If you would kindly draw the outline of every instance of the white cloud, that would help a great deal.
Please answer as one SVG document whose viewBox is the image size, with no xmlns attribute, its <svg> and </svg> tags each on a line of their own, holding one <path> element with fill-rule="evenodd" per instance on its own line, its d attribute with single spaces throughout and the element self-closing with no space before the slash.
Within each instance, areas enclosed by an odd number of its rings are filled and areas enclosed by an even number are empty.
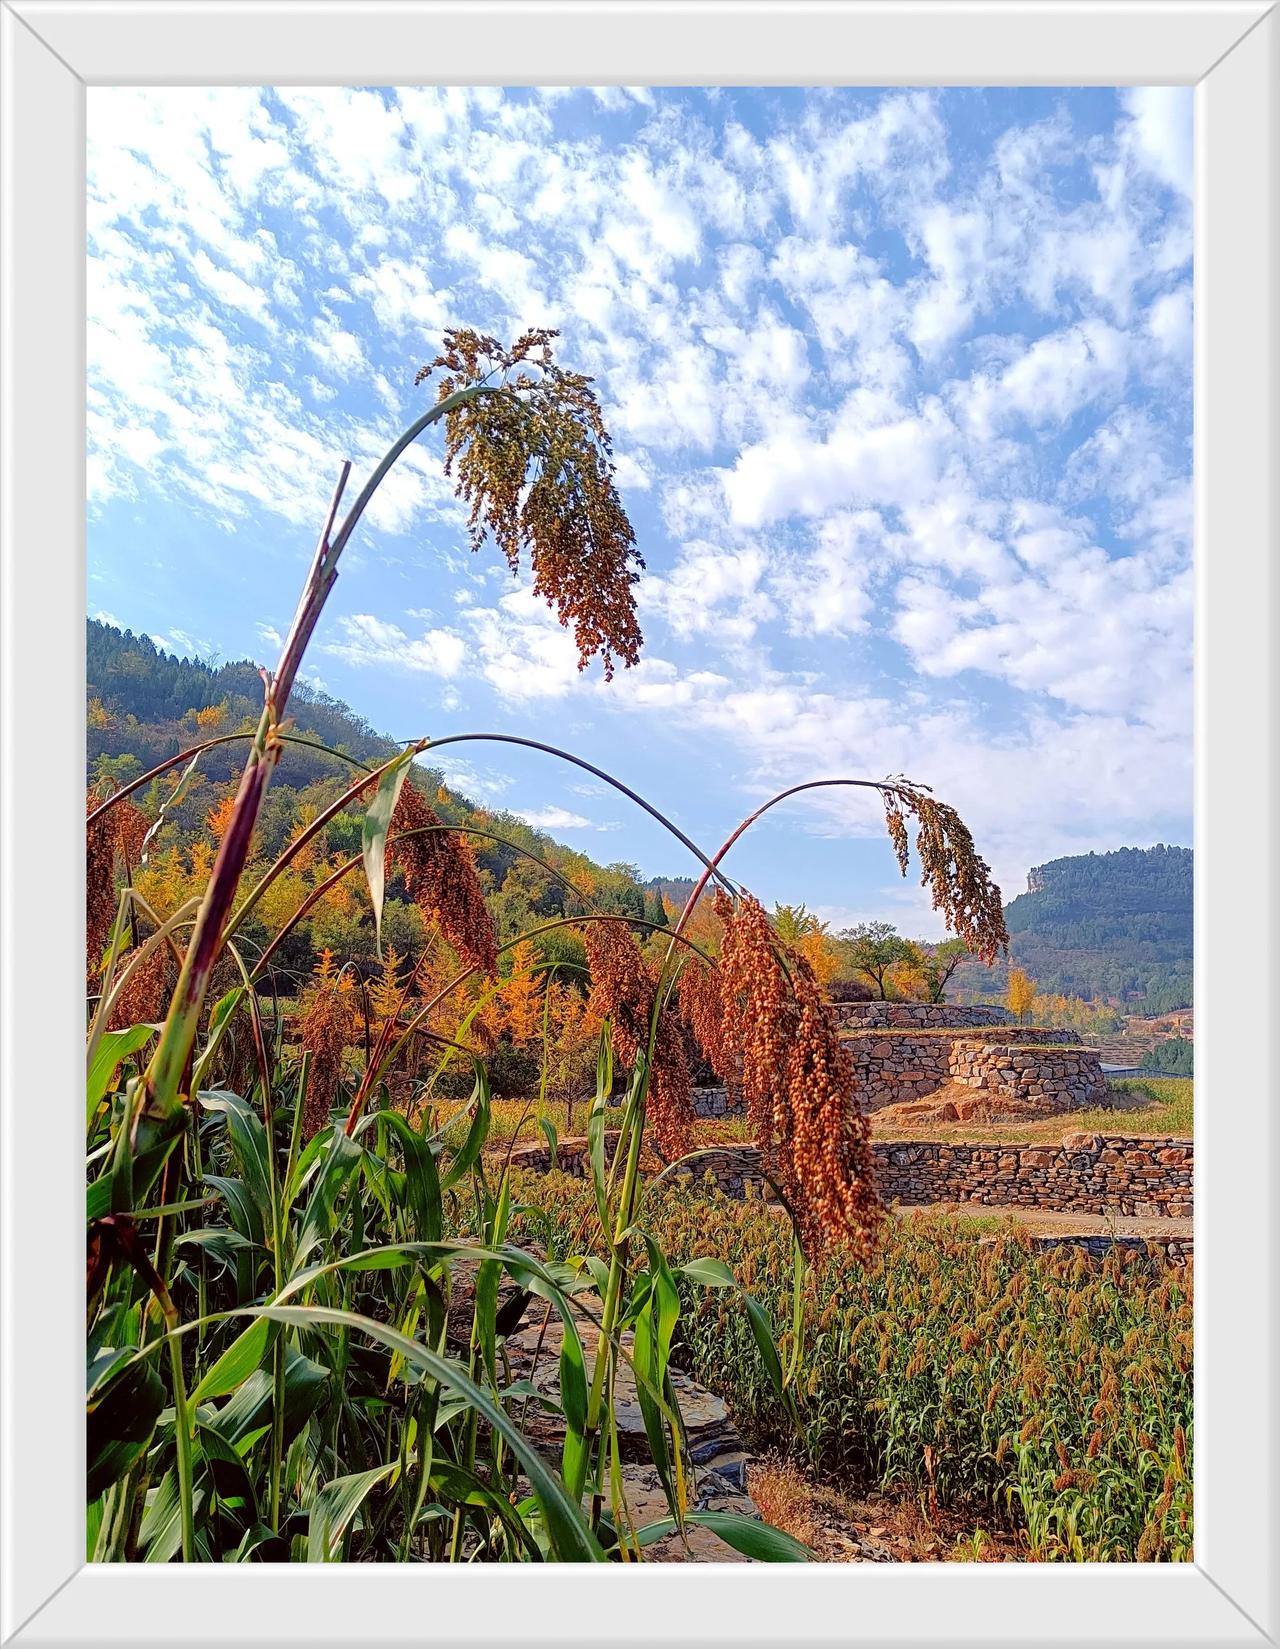
<svg viewBox="0 0 1280 1649">
<path fill-rule="evenodd" d="M 1114 399 L 1122 392 L 1128 369 L 1128 348 L 1125 335 L 1104 322 L 1091 319 L 1066 330 L 1041 337 L 1019 354 L 996 379 L 979 374 L 957 394 L 961 412 L 971 430 L 983 439 L 1007 425 L 1012 417 L 1019 416 L 1035 427 L 1065 423 L 1084 407 L 1099 399 Z"/>
<path fill-rule="evenodd" d="M 723 642 L 750 640 L 761 623 L 773 617 L 776 607 L 761 586 L 770 565 L 766 553 L 755 545 L 732 550 L 697 539 L 683 546 L 677 563 L 667 577 L 646 576 L 639 589 L 641 612 L 661 612 L 676 636 L 686 637 L 712 632 Z"/>
<path fill-rule="evenodd" d="M 1121 93 L 1122 99 L 1132 119 L 1136 155 L 1167 186 L 1187 196 L 1191 193 L 1193 166 L 1193 102 L 1189 87 L 1133 87 Z"/>
<path fill-rule="evenodd" d="M 616 827 L 611 823 L 597 824 L 585 817 L 557 806 L 550 806 L 537 811 L 521 810 L 519 815 L 525 823 L 536 829 L 551 831 L 572 830 L 608 830 Z"/>
<path fill-rule="evenodd" d="M 1184 285 L 1162 295 L 1153 302 L 1147 316 L 1147 330 L 1163 354 L 1189 361 L 1192 335 L 1192 301 L 1190 288 Z"/>
<path fill-rule="evenodd" d="M 149 637 L 158 649 L 181 657 L 207 661 L 217 657 L 218 649 L 211 641 L 195 638 L 182 629 L 171 626 L 167 635 L 154 633 Z"/>
<path fill-rule="evenodd" d="M 412 638 L 400 627 L 367 614 L 358 614 L 338 620 L 341 640 L 327 643 L 323 650 L 354 665 L 374 665 L 453 678 L 461 670 L 467 650 L 465 639 L 446 629 L 429 629 L 419 638 Z"/>
</svg>

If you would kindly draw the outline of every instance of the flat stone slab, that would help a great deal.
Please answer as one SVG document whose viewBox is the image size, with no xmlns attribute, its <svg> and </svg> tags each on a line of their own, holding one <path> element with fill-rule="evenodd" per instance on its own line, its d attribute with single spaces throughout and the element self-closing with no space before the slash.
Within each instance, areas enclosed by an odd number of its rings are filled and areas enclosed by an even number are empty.
<svg viewBox="0 0 1280 1649">
<path fill-rule="evenodd" d="M 675 1368 L 670 1372 L 685 1429 L 693 1468 L 690 1509 L 731 1511 L 758 1520 L 759 1514 L 745 1487 L 748 1456 L 724 1402 Z M 638 1528 L 671 1515 L 657 1474 L 652 1465 L 632 1368 L 624 1359 L 614 1374 L 614 1409 L 618 1428 L 624 1494 L 634 1525 Z M 527 1380 L 543 1396 L 559 1400 L 559 1359 L 563 1329 L 555 1310 L 543 1325 L 544 1305 L 536 1301 L 522 1325 L 506 1342 L 513 1380 Z M 749 1562 L 705 1529 L 690 1527 L 683 1542 L 678 1535 L 667 1536 L 645 1549 L 646 1561 L 677 1562 Z M 564 1434 L 562 1418 L 531 1402 L 522 1428 L 556 1468 Z M 596 1325 L 580 1315 L 577 1319 L 589 1376 L 598 1338 Z"/>
</svg>

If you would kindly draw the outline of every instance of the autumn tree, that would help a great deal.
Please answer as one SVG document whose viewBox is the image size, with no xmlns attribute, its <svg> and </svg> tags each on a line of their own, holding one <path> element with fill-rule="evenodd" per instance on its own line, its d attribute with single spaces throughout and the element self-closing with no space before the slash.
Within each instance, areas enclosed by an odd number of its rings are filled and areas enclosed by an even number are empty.
<svg viewBox="0 0 1280 1649">
<path fill-rule="evenodd" d="M 543 996 L 541 975 L 537 970 L 538 954 L 532 941 L 524 939 L 515 946 L 511 954 L 511 972 L 501 989 L 502 1010 L 500 1025 L 516 1046 L 529 1043 L 542 1036 Z"/>
<path fill-rule="evenodd" d="M 1035 1000 L 1035 984 L 1023 969 L 1011 968 L 1008 975 L 1006 1003 L 1010 1011 L 1016 1016 L 1018 1023 L 1023 1023 Z"/>
<path fill-rule="evenodd" d="M 864 975 L 873 983 L 881 1000 L 887 1000 L 891 969 L 913 960 L 914 948 L 910 941 L 899 935 L 891 923 L 877 921 L 857 925 L 842 932 L 839 937 L 849 964 L 855 971 Z"/>
<path fill-rule="evenodd" d="M 916 968 L 922 985 L 924 998 L 931 1003 L 942 1003 L 945 999 L 945 991 L 950 979 L 963 959 L 970 954 L 967 947 L 961 939 L 954 937 L 936 944 L 918 943 Z"/>
<path fill-rule="evenodd" d="M 807 961 L 819 985 L 824 987 L 839 973 L 841 958 L 829 931 L 829 926 L 801 905 L 776 905 L 771 924 L 778 937 Z"/>
<path fill-rule="evenodd" d="M 375 1023 L 379 1026 L 396 1018 L 405 984 L 402 978 L 403 959 L 393 944 L 388 943 L 384 948 L 382 968 L 379 977 L 368 986 L 369 1003 Z"/>
</svg>

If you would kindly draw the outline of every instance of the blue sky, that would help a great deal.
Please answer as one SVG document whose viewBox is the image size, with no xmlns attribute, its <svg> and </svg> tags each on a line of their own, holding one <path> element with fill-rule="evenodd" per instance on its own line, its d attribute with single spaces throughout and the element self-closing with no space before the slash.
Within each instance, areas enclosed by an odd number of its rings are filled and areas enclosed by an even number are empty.
<svg viewBox="0 0 1280 1649">
<path fill-rule="evenodd" d="M 639 588 L 643 662 L 606 685 L 491 548 L 473 557 L 431 437 L 401 461 L 350 547 L 307 664 L 309 676 L 395 738 L 487 729 L 549 739 L 617 772 L 708 847 L 775 789 L 812 777 L 906 774 L 930 784 L 966 817 L 1009 897 L 1032 865 L 1064 853 L 1191 840 L 1191 95 L 1189 90 L 89 89 L 89 609 L 194 657 L 275 661 L 342 457 L 361 475 L 427 402 L 412 380 L 451 324 L 513 337 L 528 325 L 560 326 L 562 360 L 595 375 L 647 572 Z M 781 808 L 734 850 L 736 874 L 767 900 L 803 901 L 838 924 L 879 915 L 920 936 L 940 931 L 914 878 L 901 884 L 873 802 L 834 790 Z M 601 859 L 683 874 L 682 850 L 621 799 L 547 758 L 464 744 L 444 765 L 474 798 L 517 812 Z"/>
</svg>

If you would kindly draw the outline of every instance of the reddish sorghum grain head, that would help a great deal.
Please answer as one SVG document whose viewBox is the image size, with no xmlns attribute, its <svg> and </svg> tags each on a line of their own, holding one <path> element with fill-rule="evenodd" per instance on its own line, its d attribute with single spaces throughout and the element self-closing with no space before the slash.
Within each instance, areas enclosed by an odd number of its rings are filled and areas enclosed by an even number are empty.
<svg viewBox="0 0 1280 1649">
<path fill-rule="evenodd" d="M 479 382 L 489 387 L 445 415 L 446 473 L 456 476 L 456 492 L 470 506 L 469 527 L 473 550 L 490 533 L 515 573 L 527 552 L 535 592 L 553 607 L 561 623 L 573 627 L 581 669 L 597 654 L 609 680 L 618 659 L 628 666 L 636 663 L 642 639 L 635 613 L 634 587 L 643 563 L 615 486 L 610 440 L 589 378 L 556 366 L 553 351 L 554 330 L 528 330 L 511 348 L 467 328 L 445 332 L 443 352 L 417 374 L 417 384 L 439 369 L 438 402 Z"/>
<path fill-rule="evenodd" d="M 496 935 L 470 852 L 460 834 L 443 827 L 443 822 L 409 780 L 404 783 L 390 824 L 388 868 L 402 872 L 407 891 L 429 922 L 434 921 L 447 942 L 466 965 L 492 977 L 497 972 Z"/>
<path fill-rule="evenodd" d="M 641 1050 L 648 1048 L 656 987 L 637 942 L 623 920 L 584 923 L 583 936 L 591 973 L 591 990 L 587 1010 L 595 1021 L 611 1021 L 613 1044 L 622 1065 L 632 1067 Z M 670 1160 L 687 1150 L 692 1119 L 692 1085 L 679 1024 L 670 1008 L 661 1009 L 655 1034 L 646 1110 L 659 1148 Z"/>
</svg>

